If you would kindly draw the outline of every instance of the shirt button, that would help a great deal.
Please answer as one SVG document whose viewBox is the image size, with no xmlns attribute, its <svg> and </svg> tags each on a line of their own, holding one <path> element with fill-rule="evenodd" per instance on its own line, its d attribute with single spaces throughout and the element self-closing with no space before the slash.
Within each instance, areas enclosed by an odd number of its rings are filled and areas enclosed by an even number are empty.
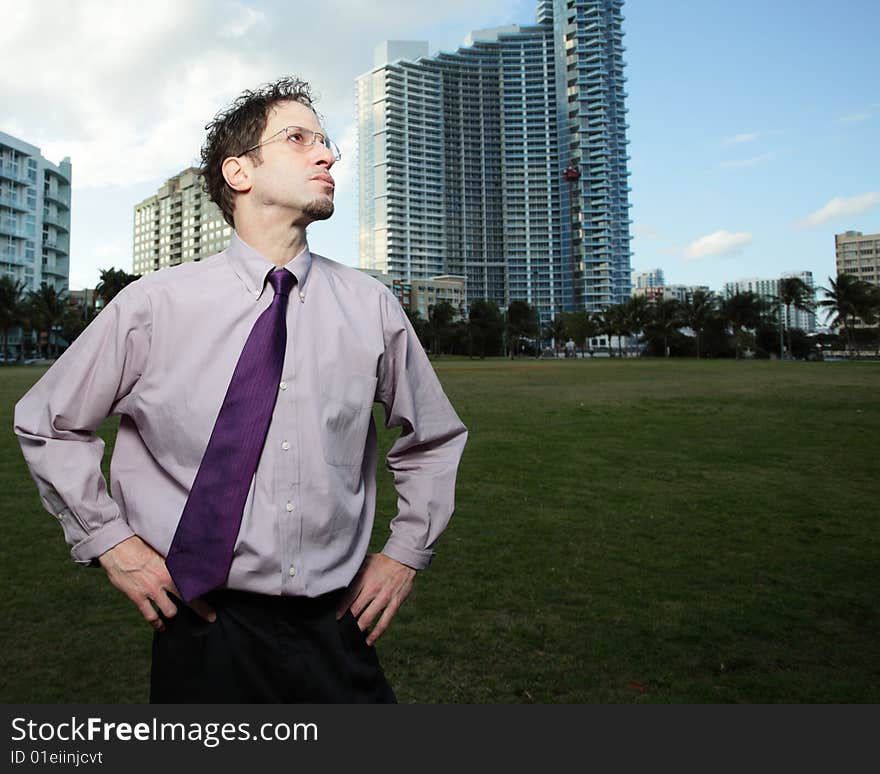
<svg viewBox="0 0 880 774">
<path fill-rule="evenodd" d="M 281 443 L 281 447 L 283 450 L 287 450 L 291 447 L 290 446 L 289 442 L 285 440 Z"/>
<path fill-rule="evenodd" d="M 280 389 L 283 390 L 287 390 L 288 386 L 288 384 L 286 381 L 282 381 L 280 384 Z"/>
<path fill-rule="evenodd" d="M 294 510 L 294 506 L 292 502 L 288 501 L 286 505 L 286 509 L 288 512 L 292 512 Z"/>
<path fill-rule="evenodd" d="M 290 576 L 292 577 L 296 575 L 296 569 L 294 566 L 290 566 L 289 571 L 288 571 Z"/>
</svg>

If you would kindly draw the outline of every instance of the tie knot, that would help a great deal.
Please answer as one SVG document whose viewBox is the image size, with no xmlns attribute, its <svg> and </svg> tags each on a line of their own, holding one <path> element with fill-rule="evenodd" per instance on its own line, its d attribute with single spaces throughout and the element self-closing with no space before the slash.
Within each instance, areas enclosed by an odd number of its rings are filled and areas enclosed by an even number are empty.
<svg viewBox="0 0 880 774">
<path fill-rule="evenodd" d="M 295 275 L 283 268 L 272 271 L 269 275 L 269 282 L 272 286 L 276 295 L 280 295 L 289 296 L 290 292 L 296 281 Z"/>
</svg>

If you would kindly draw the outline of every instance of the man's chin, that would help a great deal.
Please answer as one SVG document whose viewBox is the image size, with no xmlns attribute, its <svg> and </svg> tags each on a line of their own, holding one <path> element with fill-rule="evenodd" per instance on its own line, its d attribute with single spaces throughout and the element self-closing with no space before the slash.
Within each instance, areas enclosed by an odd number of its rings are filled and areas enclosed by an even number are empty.
<svg viewBox="0 0 880 774">
<path fill-rule="evenodd" d="M 324 220 L 330 218 L 334 211 L 334 203 L 330 198 L 315 200 L 306 206 L 303 211 L 306 216 L 312 221 Z"/>
</svg>

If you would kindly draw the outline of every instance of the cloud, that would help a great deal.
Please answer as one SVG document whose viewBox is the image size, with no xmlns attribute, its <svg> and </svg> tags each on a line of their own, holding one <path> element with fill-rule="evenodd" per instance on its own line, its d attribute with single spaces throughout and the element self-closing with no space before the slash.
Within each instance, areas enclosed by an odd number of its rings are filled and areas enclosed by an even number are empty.
<svg viewBox="0 0 880 774">
<path fill-rule="evenodd" d="M 752 243 L 752 234 L 748 232 L 740 232 L 734 233 L 724 230 L 719 230 L 694 240 L 685 249 L 683 256 L 686 261 L 691 261 L 710 256 L 719 256 L 734 255 L 740 253 L 744 247 Z"/>
<path fill-rule="evenodd" d="M 776 153 L 771 151 L 761 155 L 747 159 L 722 161 L 721 166 L 725 168 L 745 168 L 754 166 L 772 160 L 776 157 Z"/>
<path fill-rule="evenodd" d="M 829 221 L 840 218 L 861 215 L 873 209 L 880 201 L 880 192 L 867 192 L 851 197 L 835 197 L 822 207 L 794 224 L 795 228 L 802 230 L 815 228 Z"/>
<path fill-rule="evenodd" d="M 227 23 L 220 31 L 220 37 L 230 39 L 241 38 L 257 25 L 261 25 L 266 23 L 266 16 L 264 12 L 251 8 L 240 6 L 236 6 L 234 11 L 235 18 L 230 19 Z"/>
<path fill-rule="evenodd" d="M 837 124 L 846 125 L 852 125 L 866 122 L 870 119 L 872 114 L 868 111 L 862 111 L 839 117 L 836 121 Z"/>
<path fill-rule="evenodd" d="M 724 138 L 721 144 L 727 146 L 732 145 L 737 145 L 754 141 L 758 139 L 760 133 L 753 132 L 751 133 L 743 133 Z"/>
<path fill-rule="evenodd" d="M 356 76 L 371 71 L 375 46 L 384 40 L 428 40 L 433 50 L 454 50 L 468 31 L 514 22 L 531 23 L 534 5 L 525 11 L 508 0 L 445 0 L 441 5 L 431 0 L 373 0 L 326 0 L 318 10 L 285 0 L 75 0 L 5 3 L 0 28 L 0 50 L 14 67 L 0 67 L 0 129 L 36 146 L 54 163 L 70 155 L 73 167 L 71 284 L 93 287 L 99 270 L 112 263 L 130 270 L 132 208 L 168 178 L 197 161 L 207 122 L 244 90 L 286 75 L 298 75 L 312 83 L 326 128 L 343 149 L 343 158 L 336 168 L 338 213 L 325 226 L 326 253 L 357 260 L 357 228 L 353 179 L 356 173 Z"/>
<path fill-rule="evenodd" d="M 632 229 L 633 235 L 638 238 L 648 241 L 655 241 L 659 239 L 659 233 L 656 229 L 649 225 L 640 223 L 634 223 Z"/>
<path fill-rule="evenodd" d="M 196 161 L 207 121 L 244 90 L 292 73 L 312 82 L 330 133 L 340 138 L 355 118 L 354 77 L 372 68 L 374 45 L 386 39 L 430 38 L 433 26 L 447 28 L 469 19 L 468 25 L 488 26 L 511 11 L 505 0 L 489 0 L 475 15 L 472 0 L 449 0 L 440 6 L 426 0 L 402 5 L 392 0 L 377 0 L 369 5 L 349 0 L 328 0 L 303 23 L 302 6 L 282 0 L 218 2 L 214 0 L 153 0 L 149 2 L 90 0 L 44 0 L 39 3 L 13 3 L 4 13 L 0 42 L 5 58 L 18 66 L 0 69 L 0 93 L 11 114 L 2 127 L 36 146 L 53 162 L 71 156 L 75 189 L 137 184 L 170 176 Z"/>
</svg>

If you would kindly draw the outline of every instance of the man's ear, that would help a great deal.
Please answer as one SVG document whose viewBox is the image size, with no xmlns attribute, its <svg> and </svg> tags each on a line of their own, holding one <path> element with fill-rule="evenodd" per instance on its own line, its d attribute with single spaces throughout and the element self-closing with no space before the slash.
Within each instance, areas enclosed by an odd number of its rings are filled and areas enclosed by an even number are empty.
<svg viewBox="0 0 880 774">
<path fill-rule="evenodd" d="M 222 163 L 221 170 L 226 183 L 235 191 L 241 193 L 249 191 L 252 185 L 249 173 L 247 166 L 242 163 L 240 157 L 228 157 Z"/>
</svg>

